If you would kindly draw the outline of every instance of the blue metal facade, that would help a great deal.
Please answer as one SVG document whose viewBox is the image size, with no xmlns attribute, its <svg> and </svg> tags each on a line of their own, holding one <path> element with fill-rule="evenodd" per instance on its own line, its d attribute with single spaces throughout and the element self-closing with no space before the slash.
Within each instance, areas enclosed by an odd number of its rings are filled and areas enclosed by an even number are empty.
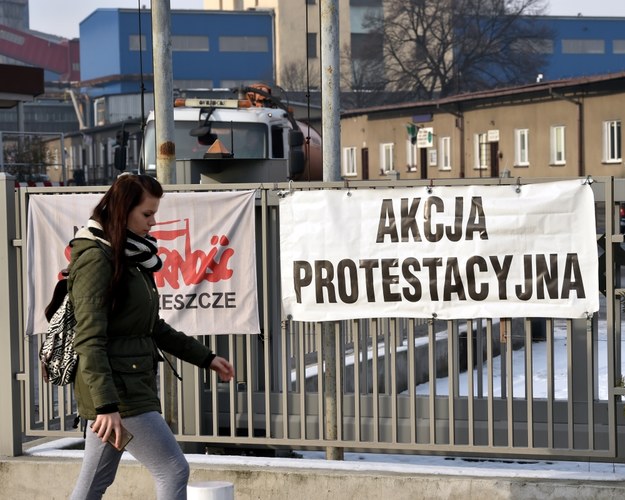
<svg viewBox="0 0 625 500">
<path fill-rule="evenodd" d="M 174 80 L 194 81 L 211 80 L 214 87 L 224 86 L 222 82 L 243 81 L 256 81 L 274 85 L 274 19 L 272 11 L 248 11 L 240 12 L 189 10 L 172 10 L 171 15 L 171 37 L 208 37 L 208 50 L 172 50 Z M 80 23 L 80 45 L 81 79 L 85 85 L 84 91 L 92 97 L 124 93 L 137 93 L 140 89 L 140 53 L 136 46 L 140 25 L 144 43 L 142 63 L 146 90 L 152 90 L 151 75 L 153 71 L 151 12 L 143 9 L 140 14 L 134 9 L 98 9 Z M 263 44 L 256 46 L 246 46 L 244 50 L 222 50 L 224 37 L 241 37 L 238 39 L 263 40 Z M 131 49 L 131 40 L 134 36 L 135 46 Z"/>
<path fill-rule="evenodd" d="M 174 80 L 210 80 L 214 87 L 228 86 L 221 82 L 239 81 L 275 83 L 274 17 L 272 11 L 230 11 L 174 10 L 171 14 L 172 36 L 208 36 L 209 51 L 172 51 Z M 130 37 L 139 35 L 139 13 L 132 9 L 97 9 L 80 24 L 80 47 L 81 79 L 89 85 L 83 90 L 93 97 L 108 95 L 140 92 L 139 76 L 140 70 L 139 50 L 130 50 Z M 530 81 L 541 72 L 545 80 L 550 80 L 623 71 L 625 67 L 625 18 L 589 17 L 566 17 L 546 16 L 534 20 L 548 26 L 554 33 L 552 51 L 546 54 L 547 65 L 536 69 L 536 75 L 527 75 Z M 146 91 L 152 90 L 152 47 L 151 14 L 149 10 L 141 10 L 141 31 L 144 38 L 143 65 Z M 232 37 L 262 37 L 267 40 L 267 50 L 220 51 L 220 37 Z M 592 40 L 598 47 L 593 53 L 582 53 L 564 49 L 568 41 Z"/>
<path fill-rule="evenodd" d="M 625 51 L 622 47 L 625 43 L 625 18 L 589 17 L 544 17 L 538 21 L 545 23 L 555 32 L 553 48 L 553 53 L 548 54 L 548 65 L 541 70 L 545 80 L 553 80 L 565 78 L 619 72 L 625 70 Z M 567 42 L 580 40 L 594 41 L 596 52 L 590 53 L 571 52 L 565 49 Z"/>
</svg>

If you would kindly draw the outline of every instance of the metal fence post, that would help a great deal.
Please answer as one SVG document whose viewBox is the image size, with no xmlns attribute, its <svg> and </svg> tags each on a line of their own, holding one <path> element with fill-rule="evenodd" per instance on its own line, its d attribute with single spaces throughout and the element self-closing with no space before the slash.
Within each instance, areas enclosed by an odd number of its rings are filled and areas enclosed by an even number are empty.
<svg viewBox="0 0 625 500">
<path fill-rule="evenodd" d="M 65 138 L 63 132 L 60 135 L 60 144 L 61 166 L 61 180 L 63 183 L 63 185 L 67 185 L 67 182 L 70 177 L 68 176 L 67 167 L 66 160 L 67 162 L 67 157 L 65 145 Z M 72 177 L 73 179 L 73 174 Z"/>
<path fill-rule="evenodd" d="M 21 441 L 19 384 L 15 375 L 19 372 L 19 345 L 20 339 L 18 311 L 18 296 L 17 253 L 14 244 L 16 236 L 15 177 L 0 172 L 0 215 L 0 251 L 0 272 L 4 277 L 0 282 L 0 383 L 2 387 L 0 394 L 0 455 L 7 456 L 16 456 L 22 453 Z"/>
</svg>

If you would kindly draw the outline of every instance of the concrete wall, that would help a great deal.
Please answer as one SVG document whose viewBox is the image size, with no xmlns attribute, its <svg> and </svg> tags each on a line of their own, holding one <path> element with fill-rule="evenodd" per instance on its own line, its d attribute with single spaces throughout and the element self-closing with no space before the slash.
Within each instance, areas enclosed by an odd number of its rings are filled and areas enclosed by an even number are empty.
<svg viewBox="0 0 625 500">
<path fill-rule="evenodd" d="M 311 460 L 312 467 L 289 467 L 282 464 L 293 459 L 275 459 L 275 464 L 263 459 L 257 464 L 244 463 L 240 465 L 214 464 L 203 465 L 191 464 L 191 481 L 228 481 L 234 484 L 235 500 L 316 500 L 379 499 L 392 496 L 393 500 L 442 499 L 482 500 L 551 498 L 600 499 L 624 498 L 625 488 L 623 481 L 579 480 L 556 478 L 530 478 L 517 473 L 491 477 L 466 473 L 453 475 L 438 472 L 434 474 L 412 471 L 407 467 L 405 472 L 386 470 L 361 464 L 355 470 L 345 470 L 344 462 L 330 462 L 322 469 L 317 460 Z M 0 499 L 58 500 L 69 498 L 80 467 L 80 459 L 46 458 L 25 458 L 0 460 Z M 105 496 L 105 500 L 142 500 L 154 497 L 154 489 L 148 472 L 136 462 L 122 461 L 116 480 Z"/>
</svg>

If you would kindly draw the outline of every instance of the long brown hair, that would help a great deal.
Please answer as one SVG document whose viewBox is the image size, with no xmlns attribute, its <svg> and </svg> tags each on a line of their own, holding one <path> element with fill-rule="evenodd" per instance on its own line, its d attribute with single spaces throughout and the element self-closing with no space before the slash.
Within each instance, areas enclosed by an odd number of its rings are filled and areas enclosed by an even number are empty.
<svg viewBox="0 0 625 500">
<path fill-rule="evenodd" d="M 148 175 L 122 174 L 115 181 L 94 209 L 91 217 L 101 224 L 105 237 L 110 243 L 113 255 L 113 275 L 110 287 L 110 296 L 113 300 L 113 307 L 116 298 L 124 294 L 120 287 L 126 267 L 125 246 L 127 234 L 127 222 L 130 212 L 141 203 L 146 195 L 152 196 L 160 199 L 163 195 L 163 189 L 160 183 L 154 178 Z"/>
</svg>

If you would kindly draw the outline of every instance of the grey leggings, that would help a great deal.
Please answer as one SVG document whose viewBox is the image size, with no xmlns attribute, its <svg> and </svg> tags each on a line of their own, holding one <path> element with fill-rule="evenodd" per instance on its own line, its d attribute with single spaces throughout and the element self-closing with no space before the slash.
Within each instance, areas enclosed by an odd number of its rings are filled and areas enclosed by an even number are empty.
<svg viewBox="0 0 625 500">
<path fill-rule="evenodd" d="M 189 465 L 173 435 L 159 412 L 149 412 L 136 416 L 124 418 L 122 423 L 134 436 L 126 449 L 149 470 L 155 480 L 157 500 L 187 500 L 186 488 L 189 476 Z M 90 428 L 91 421 L 87 425 L 84 457 L 80 473 L 70 500 L 84 500 L 100 499 L 114 480 L 122 454 L 109 444 L 103 443 Z"/>
</svg>

